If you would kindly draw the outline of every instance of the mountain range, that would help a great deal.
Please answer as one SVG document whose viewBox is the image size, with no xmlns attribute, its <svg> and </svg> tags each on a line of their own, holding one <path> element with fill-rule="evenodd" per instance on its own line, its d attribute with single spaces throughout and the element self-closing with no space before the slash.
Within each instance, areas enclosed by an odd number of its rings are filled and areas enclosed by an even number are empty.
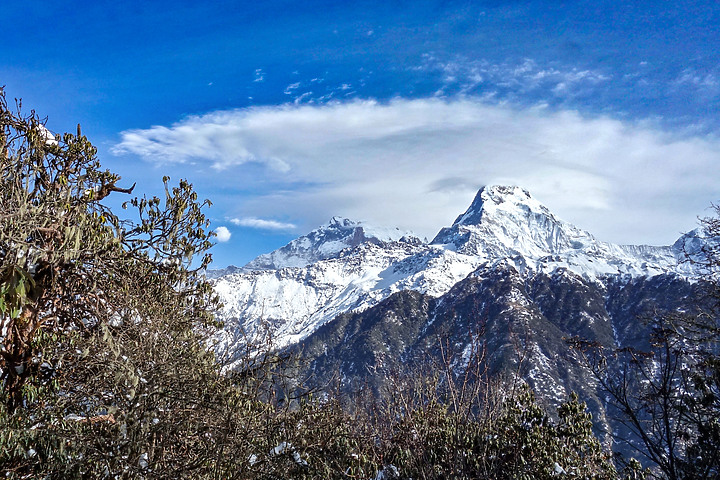
<svg viewBox="0 0 720 480">
<path fill-rule="evenodd" d="M 564 339 L 579 337 L 609 348 L 648 347 L 648 320 L 661 311 L 690 310 L 700 284 L 701 273 L 689 258 L 700 254 L 705 241 L 700 228 L 683 235 L 672 246 L 618 245 L 601 241 L 591 234 L 560 219 L 525 190 L 515 186 L 488 186 L 480 190 L 467 210 L 429 242 L 397 229 L 384 229 L 340 217 L 245 265 L 209 273 L 224 305 L 221 315 L 225 328 L 214 338 L 215 352 L 232 366 L 251 341 L 268 336 L 274 347 L 301 352 L 317 384 L 340 378 L 346 388 L 367 383 L 377 391 L 384 389 L 388 365 L 397 365 L 422 356 L 441 356 L 453 351 L 453 369 L 468 364 L 481 336 L 487 363 L 493 373 L 517 376 L 528 382 L 546 404 L 557 405 L 575 390 L 587 402 L 599 423 L 609 428 L 603 396 L 586 367 L 578 363 Z"/>
</svg>

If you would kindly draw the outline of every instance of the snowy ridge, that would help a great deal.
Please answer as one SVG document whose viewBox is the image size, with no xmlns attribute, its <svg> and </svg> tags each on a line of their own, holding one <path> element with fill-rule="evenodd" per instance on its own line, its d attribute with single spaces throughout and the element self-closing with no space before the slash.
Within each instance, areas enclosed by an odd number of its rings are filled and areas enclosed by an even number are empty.
<svg viewBox="0 0 720 480">
<path fill-rule="evenodd" d="M 401 241 L 379 244 L 367 242 L 345 251 L 338 257 L 319 261 L 306 267 L 245 271 L 224 276 L 215 281 L 215 288 L 225 305 L 222 315 L 226 328 L 215 338 L 220 356 L 232 358 L 234 349 L 244 341 L 245 335 L 253 335 L 263 322 L 271 324 L 274 331 L 274 340 L 278 346 L 286 346 L 301 341 L 323 324 L 342 313 L 369 308 L 399 290 L 414 290 L 436 296 L 441 295 L 472 272 L 479 265 L 473 258 L 452 252 L 428 248 L 426 244 Z"/>
<path fill-rule="evenodd" d="M 231 359 L 235 350 L 263 324 L 271 324 L 277 346 L 284 346 L 300 342 L 320 326 L 342 313 L 363 310 L 375 305 L 397 291 L 412 290 L 438 297 L 446 293 L 457 283 L 471 274 L 480 275 L 497 266 L 510 264 L 520 272 L 555 272 L 570 271 L 591 281 L 608 275 L 652 276 L 667 273 L 693 276 L 693 265 L 679 262 L 688 248 L 698 252 L 703 240 L 694 232 L 684 235 L 673 247 L 622 246 L 599 241 L 589 233 L 557 218 L 525 190 L 518 187 L 493 186 L 482 189 L 466 212 L 458 217 L 451 227 L 443 228 L 430 244 L 397 229 L 378 229 L 366 224 L 336 217 L 327 224 L 275 251 L 258 257 L 241 269 L 230 270 L 214 279 L 215 288 L 225 305 L 221 316 L 226 326 L 216 339 L 216 350 L 221 356 Z"/>
<path fill-rule="evenodd" d="M 511 262 L 520 270 L 529 269 L 550 273 L 558 268 L 564 268 L 587 278 L 594 278 L 605 275 L 628 274 L 635 276 L 650 276 L 672 272 L 691 274 L 692 268 L 679 262 L 683 256 L 681 251 L 673 247 L 635 246 L 617 245 L 599 241 L 591 234 L 557 218 L 544 206 L 523 189 L 511 186 L 491 186 L 481 190 L 468 210 L 456 220 L 452 226 L 441 230 L 432 243 L 468 255 L 480 257 L 489 263 L 504 258 Z"/>
<path fill-rule="evenodd" d="M 276 269 L 288 267 L 304 267 L 322 260 L 333 258 L 345 249 L 354 247 L 366 242 L 381 244 L 400 241 L 402 239 L 411 243 L 420 243 L 421 241 L 409 232 L 403 232 L 398 229 L 380 228 L 374 227 L 362 222 L 357 222 L 339 217 L 333 217 L 330 222 L 311 232 L 292 241 L 285 246 L 270 253 L 261 255 L 244 266 L 244 270 L 261 270 Z"/>
</svg>

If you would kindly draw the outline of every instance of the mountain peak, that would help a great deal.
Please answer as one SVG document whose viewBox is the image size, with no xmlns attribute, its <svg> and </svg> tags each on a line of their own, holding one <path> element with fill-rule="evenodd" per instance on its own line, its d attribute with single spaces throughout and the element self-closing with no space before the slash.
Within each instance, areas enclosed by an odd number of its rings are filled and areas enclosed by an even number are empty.
<svg viewBox="0 0 720 480">
<path fill-rule="evenodd" d="M 529 212 L 535 212 L 541 214 L 550 215 L 549 210 L 532 197 L 528 191 L 518 186 L 496 185 L 482 187 L 476 195 L 472 203 L 466 212 L 457 217 L 453 225 L 477 225 L 483 223 L 483 218 L 501 211 L 507 212 L 511 210 L 515 211 L 522 210 Z"/>
<path fill-rule="evenodd" d="M 356 226 L 359 223 L 350 219 L 339 216 L 333 216 L 329 222 L 324 226 L 332 228 L 347 228 Z"/>
<path fill-rule="evenodd" d="M 333 216 L 330 221 L 305 235 L 270 253 L 261 255 L 244 266 L 245 270 L 269 270 L 290 267 L 304 267 L 318 261 L 336 257 L 342 251 L 348 248 L 353 248 L 364 243 L 378 244 L 401 241 L 411 243 L 419 243 L 419 239 L 409 232 L 404 232 L 396 228 L 380 228 L 361 222 L 338 216 Z"/>
<path fill-rule="evenodd" d="M 528 191 L 516 186 L 489 186 L 481 189 L 466 212 L 459 216 L 451 227 L 443 228 L 432 242 L 432 244 L 491 262 L 508 259 L 520 268 L 529 267 L 533 269 L 549 271 L 555 268 L 562 267 L 587 276 L 617 273 L 656 274 L 679 269 L 676 259 L 681 257 L 679 248 L 617 245 L 599 241 L 588 232 L 558 218 L 546 207 L 530 195 Z M 694 246 L 694 240 L 688 237 L 687 245 Z"/>
<path fill-rule="evenodd" d="M 478 193 L 468 210 L 458 217 L 451 227 L 442 229 L 432 243 L 448 245 L 459 252 L 472 255 L 508 257 L 521 256 L 527 258 L 537 258 L 579 248 L 579 246 L 595 242 L 594 238 L 588 233 L 555 217 L 550 210 L 530 195 L 528 191 L 516 186 L 495 185 L 483 187 Z"/>
</svg>

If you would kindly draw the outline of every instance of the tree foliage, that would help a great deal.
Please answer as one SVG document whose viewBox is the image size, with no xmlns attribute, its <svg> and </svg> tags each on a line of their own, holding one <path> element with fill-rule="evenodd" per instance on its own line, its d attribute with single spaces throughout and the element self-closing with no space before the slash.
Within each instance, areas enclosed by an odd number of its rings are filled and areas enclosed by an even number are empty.
<svg viewBox="0 0 720 480">
<path fill-rule="evenodd" d="M 12 471 L 22 473 L 40 463 L 53 464 L 53 458 L 71 472 L 87 475 L 96 468 L 115 471 L 115 456 L 138 469 L 153 452 L 145 449 L 149 442 L 165 450 L 164 456 L 174 458 L 173 451 L 187 448 L 177 435 L 155 435 L 165 426 L 192 431 L 201 424 L 180 413 L 218 394 L 205 382 L 216 365 L 201 344 L 203 328 L 213 326 L 216 300 L 200 271 L 210 262 L 211 233 L 202 209 L 209 202 L 199 202 L 190 184 L 184 181 L 171 188 L 165 178 L 165 198 L 132 198 L 122 207 L 135 209 L 127 218 L 120 218 L 102 202 L 109 194 L 130 194 L 134 188 L 119 188 L 120 176 L 100 168 L 95 149 L 78 129 L 77 135 L 51 136 L 34 111 L 23 117 L 19 103 L 13 112 L 3 94 L 0 98 L 0 310 L 2 326 L 0 341 L 0 408 L 4 439 L 0 460 Z M 195 267 L 192 262 L 198 255 L 202 257 Z M 147 442 L 135 441 L 142 435 Z"/>
<path fill-rule="evenodd" d="M 419 479 L 501 479 L 513 480 L 562 478 L 611 479 L 619 478 L 610 454 L 594 435 L 592 422 L 586 406 L 575 394 L 559 406 L 555 420 L 537 403 L 533 391 L 525 384 L 508 380 L 504 382 L 481 374 L 481 364 L 473 365 L 472 361 L 458 374 L 455 362 L 450 361 L 443 367 L 436 366 L 422 374 L 414 370 L 409 380 L 394 389 L 397 395 L 379 415 L 378 423 L 393 418 L 382 437 L 384 444 L 383 452 L 386 463 L 393 465 L 396 477 Z"/>
<path fill-rule="evenodd" d="M 96 157 L 96 150 L 84 136 L 65 134 L 62 139 L 52 137 L 35 114 L 24 117 L 9 110 L 4 95 L 0 100 L 0 185 L 2 227 L 0 231 L 1 290 L 0 305 L 3 332 L 1 357 L 2 385 L 9 411 L 21 405 L 27 380 L 46 362 L 40 362 L 40 333 L 82 335 L 102 327 L 152 318 L 173 318 L 178 326 L 207 325 L 211 322 L 212 297 L 210 288 L 199 276 L 199 270 L 210 262 L 206 255 L 195 270 L 189 268 L 192 257 L 205 251 L 211 246 L 208 222 L 200 210 L 206 203 L 199 203 L 190 185 L 184 181 L 170 190 L 166 184 L 166 198 L 134 198 L 129 203 L 136 208 L 137 221 L 120 218 L 101 202 L 112 193 L 133 191 L 118 187 L 119 176 L 101 169 Z"/>
</svg>

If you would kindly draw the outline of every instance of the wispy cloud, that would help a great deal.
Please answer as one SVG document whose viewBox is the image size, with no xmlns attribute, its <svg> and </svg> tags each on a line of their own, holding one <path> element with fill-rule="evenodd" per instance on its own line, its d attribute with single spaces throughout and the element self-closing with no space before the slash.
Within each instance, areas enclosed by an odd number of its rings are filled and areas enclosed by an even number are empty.
<svg viewBox="0 0 720 480">
<path fill-rule="evenodd" d="M 300 82 L 296 82 L 287 86 L 284 91 L 284 94 L 289 95 L 293 94 L 295 90 L 296 90 L 301 86 Z"/>
<path fill-rule="evenodd" d="M 314 92 L 310 91 L 302 94 L 293 99 L 293 103 L 296 105 L 303 103 L 303 101 L 308 100 L 310 99 L 313 93 Z"/>
<path fill-rule="evenodd" d="M 216 112 L 206 115 L 189 117 L 169 127 L 161 126 L 154 126 L 148 129 L 126 131 L 121 133 L 122 141 L 111 149 L 114 154 L 132 153 L 159 164 L 190 163 L 197 161 L 212 161 L 213 168 L 220 169 L 229 166 L 252 162 L 265 164 L 275 170 L 286 171 L 289 167 L 283 160 L 272 155 L 265 155 L 244 144 L 253 136 L 244 135 L 257 128 L 264 130 L 263 126 L 254 124 L 255 114 L 263 111 L 245 110 Z M 241 118 L 251 122 L 246 125 Z"/>
<path fill-rule="evenodd" d="M 675 83 L 678 87 L 683 88 L 690 87 L 706 95 L 712 96 L 716 96 L 720 95 L 720 69 L 714 72 L 710 71 L 706 71 L 702 72 L 695 69 L 688 68 L 683 71 L 676 80 Z"/>
<path fill-rule="evenodd" d="M 273 190 L 259 190 L 241 205 L 243 217 L 232 223 L 255 228 L 287 229 L 295 226 L 262 219 L 281 216 L 297 220 L 301 229 L 312 228 L 336 214 L 411 230 L 430 237 L 466 208 L 478 187 L 492 183 L 521 184 L 562 217 L 597 234 L 599 238 L 619 242 L 669 243 L 682 231 L 691 228 L 710 202 L 720 198 L 720 189 L 716 181 L 720 162 L 720 141 L 704 137 L 677 137 L 647 125 L 627 123 L 607 117 L 585 117 L 575 112 L 538 107 L 520 109 L 505 105 L 492 105 L 470 98 L 451 99 L 394 100 L 390 102 L 358 101 L 320 105 L 288 105 L 217 112 L 187 118 L 170 126 L 124 132 L 116 151 L 138 154 L 151 161 L 208 163 L 224 171 L 244 171 L 243 163 L 256 162 L 267 168 L 253 170 L 257 184 L 274 184 Z M 217 184 L 230 189 L 234 177 L 224 172 L 216 177 Z"/>
<path fill-rule="evenodd" d="M 289 223 L 285 223 L 272 220 L 261 219 L 253 217 L 247 217 L 245 218 L 235 218 L 230 220 L 231 223 L 238 226 L 263 230 L 282 231 L 291 231 L 297 229 L 296 225 Z"/>
<path fill-rule="evenodd" d="M 221 243 L 224 243 L 229 241 L 231 237 L 231 233 L 228 229 L 228 228 L 224 226 L 220 226 L 215 229 L 215 233 L 217 241 Z"/>
<path fill-rule="evenodd" d="M 494 63 L 484 59 L 474 60 L 460 57 L 452 60 L 441 60 L 430 54 L 425 54 L 421 65 L 415 68 L 419 70 L 441 72 L 444 84 L 437 94 L 443 94 L 450 89 L 466 93 L 471 92 L 479 87 L 511 89 L 516 94 L 525 94 L 532 91 L 541 90 L 558 95 L 567 95 L 575 89 L 606 83 L 612 79 L 612 75 L 594 70 L 546 65 L 542 65 L 531 59 L 526 59 L 517 63 Z"/>
</svg>

